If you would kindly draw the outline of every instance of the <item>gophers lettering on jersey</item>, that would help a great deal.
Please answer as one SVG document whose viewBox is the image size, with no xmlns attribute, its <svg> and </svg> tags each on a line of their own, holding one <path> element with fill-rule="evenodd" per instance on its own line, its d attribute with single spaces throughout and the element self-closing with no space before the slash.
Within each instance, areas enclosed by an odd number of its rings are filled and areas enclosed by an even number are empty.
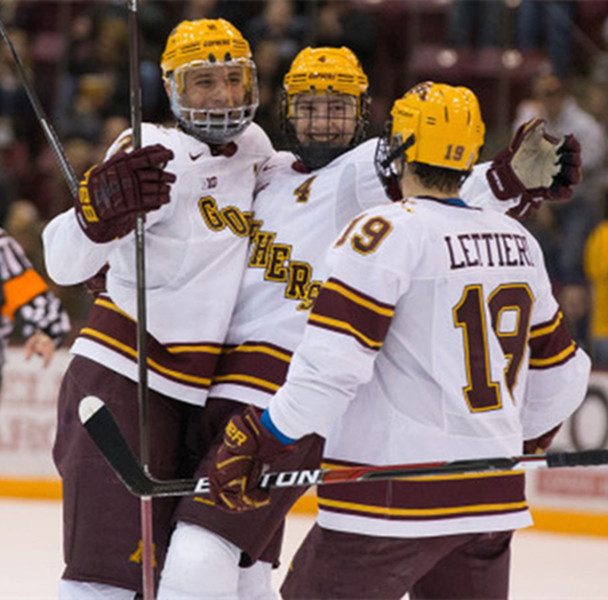
<svg viewBox="0 0 608 600">
<path fill-rule="evenodd" d="M 360 177 L 343 155 L 326 168 L 310 174 L 288 153 L 279 153 L 258 172 L 253 218 L 251 225 L 248 265 L 240 291 L 237 306 L 232 316 L 229 333 L 214 375 L 211 394 L 265 407 L 271 394 L 277 391 L 285 380 L 293 351 L 300 341 L 310 311 L 315 304 L 327 272 L 325 257 L 326 251 L 349 219 L 358 213 L 358 199 L 352 196 L 360 191 Z M 373 169 L 373 144 L 364 157 L 365 173 L 374 184 L 375 196 L 382 191 Z M 351 182 L 351 187 L 340 185 L 341 180 Z M 349 206 L 340 208 L 341 200 Z"/>
<path fill-rule="evenodd" d="M 291 256 L 293 245 L 275 242 L 276 233 L 262 230 L 263 221 L 254 219 L 251 226 L 251 240 L 252 244 L 248 267 L 264 269 L 264 280 L 285 284 L 284 298 L 300 301 L 295 310 L 306 311 L 311 309 L 317 297 L 323 281 L 313 280 L 313 267 L 309 262 L 293 260 Z"/>
<path fill-rule="evenodd" d="M 472 267 L 508 267 L 535 266 L 525 236 L 517 234 L 498 232 L 486 232 L 482 233 L 464 233 L 453 236 L 448 234 L 444 239 L 449 258 L 450 269 L 454 270 Z"/>
<path fill-rule="evenodd" d="M 213 196 L 203 196 L 198 201 L 198 207 L 201 215 L 208 228 L 212 231 L 221 231 L 225 229 L 229 230 L 238 237 L 245 237 L 249 235 L 250 229 L 251 211 L 240 211 L 237 207 L 230 205 L 223 208 L 219 207 L 216 200 Z"/>
</svg>

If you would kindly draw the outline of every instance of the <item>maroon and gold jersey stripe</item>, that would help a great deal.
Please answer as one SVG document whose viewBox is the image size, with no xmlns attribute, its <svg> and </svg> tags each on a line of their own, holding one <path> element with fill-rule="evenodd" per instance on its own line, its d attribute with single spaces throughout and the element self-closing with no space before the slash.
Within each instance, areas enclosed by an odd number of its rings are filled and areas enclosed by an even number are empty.
<svg viewBox="0 0 608 600">
<path fill-rule="evenodd" d="M 237 346 L 224 348 L 218 362 L 215 375 L 213 379 L 213 383 L 228 383 L 237 384 L 267 392 L 275 392 L 284 383 L 291 358 L 292 352 L 278 346 L 264 342 L 251 341 Z"/>
<path fill-rule="evenodd" d="M 323 286 L 316 301 L 312 312 L 309 318 L 309 324 L 352 336 L 365 347 L 378 350 L 382 345 L 394 313 L 394 306 L 382 303 L 370 297 L 334 278 L 330 278 Z"/>
<path fill-rule="evenodd" d="M 563 364 L 572 358 L 576 352 L 577 346 L 571 336 L 561 311 L 557 311 L 554 317 L 549 321 L 535 326 L 531 328 L 529 341 L 530 349 L 530 368 L 537 369 L 542 369 L 554 367 Z"/>
<path fill-rule="evenodd" d="M 207 389 L 211 384 L 211 378 L 221 351 L 221 346 L 215 343 L 187 344 L 170 344 L 164 345 L 148 334 L 147 350 L 148 354 L 147 362 L 150 370 L 165 378 L 194 388 Z M 122 311 L 109 298 L 97 298 L 92 308 L 86 326 L 81 329 L 80 336 L 93 341 L 114 351 L 135 362 L 137 361 L 137 352 L 136 323 L 131 317 Z"/>
<path fill-rule="evenodd" d="M 525 511 L 527 507 L 524 492 L 524 472 L 506 471 L 502 472 L 431 476 L 372 482 L 359 482 L 356 486 L 349 484 L 338 484 L 320 487 L 317 491 L 319 508 L 326 511 L 363 517 L 399 521 L 418 521 L 494 515 Z M 344 467 L 345 462 L 338 464 L 323 464 L 323 468 Z"/>
</svg>

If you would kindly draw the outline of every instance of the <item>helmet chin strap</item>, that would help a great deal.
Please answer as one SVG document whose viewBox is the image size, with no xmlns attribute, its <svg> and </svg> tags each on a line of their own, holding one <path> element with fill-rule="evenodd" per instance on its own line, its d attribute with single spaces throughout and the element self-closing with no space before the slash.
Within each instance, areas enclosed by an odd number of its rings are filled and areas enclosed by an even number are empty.
<svg viewBox="0 0 608 600">
<path fill-rule="evenodd" d="M 381 161 L 380 166 L 384 169 L 388 169 L 391 163 L 405 153 L 415 142 L 415 135 L 411 134 L 403 143 L 396 147 L 388 153 L 386 157 Z"/>
</svg>

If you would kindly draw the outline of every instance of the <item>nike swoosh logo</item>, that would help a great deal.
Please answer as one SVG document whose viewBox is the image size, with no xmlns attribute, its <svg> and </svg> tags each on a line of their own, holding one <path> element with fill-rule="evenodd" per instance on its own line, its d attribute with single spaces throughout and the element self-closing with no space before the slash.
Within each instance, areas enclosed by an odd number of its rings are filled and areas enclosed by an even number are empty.
<svg viewBox="0 0 608 600">
<path fill-rule="evenodd" d="M 198 158 L 204 154 L 205 154 L 205 151 L 204 151 L 197 154 L 188 153 L 192 161 L 196 161 Z"/>
</svg>

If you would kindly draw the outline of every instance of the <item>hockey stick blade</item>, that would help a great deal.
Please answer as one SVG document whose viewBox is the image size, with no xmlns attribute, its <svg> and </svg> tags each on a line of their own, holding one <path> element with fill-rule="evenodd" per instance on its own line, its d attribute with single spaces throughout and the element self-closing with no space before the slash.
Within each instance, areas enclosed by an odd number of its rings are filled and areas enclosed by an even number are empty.
<svg viewBox="0 0 608 600">
<path fill-rule="evenodd" d="M 79 417 L 82 423 L 108 463 L 120 478 L 125 486 L 134 493 L 138 495 L 150 495 L 152 491 L 152 486 L 139 463 L 129 447 L 125 439 L 116 426 L 115 420 L 105 405 L 99 398 L 92 396 L 87 396 L 79 403 Z"/>
<path fill-rule="evenodd" d="M 111 467 L 128 490 L 135 495 L 141 497 L 179 496 L 196 493 L 196 480 L 186 480 L 158 481 L 148 475 L 127 443 L 110 411 L 102 400 L 94 396 L 87 396 L 80 401 L 79 408 L 79 418 L 95 444 Z"/>
<path fill-rule="evenodd" d="M 539 468 L 553 468 L 608 465 L 608 449 L 599 449 L 576 452 L 562 452 L 504 457 L 384 466 L 366 466 L 331 469 L 321 469 L 264 473 L 260 480 L 260 486 L 265 488 L 306 486 L 392 479 L 408 479 L 416 477 L 454 474 L 529 470 Z M 88 396 L 81 401 L 79 408 L 80 419 L 98 448 L 117 475 L 130 492 L 138 496 L 162 497 L 167 496 L 181 496 L 207 493 L 209 489 L 207 478 L 159 481 L 146 473 L 126 442 L 110 411 L 99 398 Z"/>
</svg>

